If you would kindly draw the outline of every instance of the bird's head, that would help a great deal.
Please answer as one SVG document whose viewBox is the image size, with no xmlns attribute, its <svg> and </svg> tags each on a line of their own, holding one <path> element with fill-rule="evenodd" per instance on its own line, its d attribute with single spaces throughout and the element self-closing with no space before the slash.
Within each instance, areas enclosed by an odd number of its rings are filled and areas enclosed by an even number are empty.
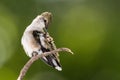
<svg viewBox="0 0 120 80">
<path fill-rule="evenodd" d="M 37 29 L 42 31 L 47 30 L 50 23 L 52 19 L 52 14 L 49 12 L 43 12 L 43 13 L 39 15 L 33 20 L 31 25 L 29 26 L 33 28 L 31 28 L 30 29 L 34 28 L 33 29 L 37 30 L 35 29 Z"/>
<path fill-rule="evenodd" d="M 48 26 L 52 20 L 52 14 L 49 12 L 43 12 L 41 15 L 43 18 L 45 24 L 46 30 L 48 27 Z"/>
<path fill-rule="evenodd" d="M 39 28 L 43 29 L 43 28 L 47 29 L 49 24 L 50 24 L 50 23 L 52 19 L 52 14 L 49 12 L 43 12 L 43 13 L 39 15 L 34 19 L 32 23 L 32 27 L 36 27 Z M 33 25 L 34 25 L 35 26 L 33 26 Z"/>
</svg>

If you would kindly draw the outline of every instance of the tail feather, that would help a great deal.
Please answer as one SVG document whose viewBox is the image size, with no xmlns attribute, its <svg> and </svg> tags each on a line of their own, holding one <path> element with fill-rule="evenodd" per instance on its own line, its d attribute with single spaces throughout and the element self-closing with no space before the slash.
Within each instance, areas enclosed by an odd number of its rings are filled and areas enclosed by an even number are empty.
<svg viewBox="0 0 120 80">
<path fill-rule="evenodd" d="M 44 61 L 44 62 L 50 66 L 51 66 L 58 70 L 59 71 L 61 71 L 62 70 L 60 62 L 56 59 L 56 57 L 52 55 L 49 55 L 45 57 L 40 58 Z"/>
</svg>

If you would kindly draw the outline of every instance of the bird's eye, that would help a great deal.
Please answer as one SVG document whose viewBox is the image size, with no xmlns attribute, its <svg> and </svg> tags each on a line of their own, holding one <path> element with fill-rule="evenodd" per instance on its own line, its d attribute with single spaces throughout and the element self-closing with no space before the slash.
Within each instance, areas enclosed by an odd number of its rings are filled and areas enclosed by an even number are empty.
<svg viewBox="0 0 120 80">
<path fill-rule="evenodd" d="M 45 24 L 47 21 L 45 18 L 44 20 Z"/>
</svg>

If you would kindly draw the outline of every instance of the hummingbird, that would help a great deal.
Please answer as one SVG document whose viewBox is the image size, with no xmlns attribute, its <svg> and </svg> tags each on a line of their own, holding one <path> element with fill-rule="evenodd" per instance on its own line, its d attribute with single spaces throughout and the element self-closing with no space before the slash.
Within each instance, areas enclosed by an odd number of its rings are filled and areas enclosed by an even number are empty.
<svg viewBox="0 0 120 80">
<path fill-rule="evenodd" d="M 53 38 L 49 35 L 48 30 L 47 32 L 50 23 L 52 19 L 52 14 L 49 12 L 43 12 L 42 14 L 37 16 L 25 30 L 21 39 L 21 43 L 25 52 L 30 58 L 36 55 L 45 54 L 43 53 L 48 52 L 56 49 L 56 45 L 54 43 Z M 47 56 L 41 57 L 40 59 L 47 64 L 52 67 L 58 70 L 59 71 L 63 70 L 62 69 L 59 58 L 59 54 L 57 53 L 53 54 L 51 54 Z"/>
</svg>

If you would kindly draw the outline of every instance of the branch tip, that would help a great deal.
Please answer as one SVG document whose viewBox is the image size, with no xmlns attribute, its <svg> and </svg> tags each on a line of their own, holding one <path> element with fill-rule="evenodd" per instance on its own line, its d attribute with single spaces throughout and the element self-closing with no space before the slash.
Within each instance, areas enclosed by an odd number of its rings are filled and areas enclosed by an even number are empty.
<svg viewBox="0 0 120 80">
<path fill-rule="evenodd" d="M 63 51 L 64 51 L 68 52 L 72 54 L 75 54 L 70 50 L 72 49 L 66 48 L 59 48 Z"/>
</svg>

